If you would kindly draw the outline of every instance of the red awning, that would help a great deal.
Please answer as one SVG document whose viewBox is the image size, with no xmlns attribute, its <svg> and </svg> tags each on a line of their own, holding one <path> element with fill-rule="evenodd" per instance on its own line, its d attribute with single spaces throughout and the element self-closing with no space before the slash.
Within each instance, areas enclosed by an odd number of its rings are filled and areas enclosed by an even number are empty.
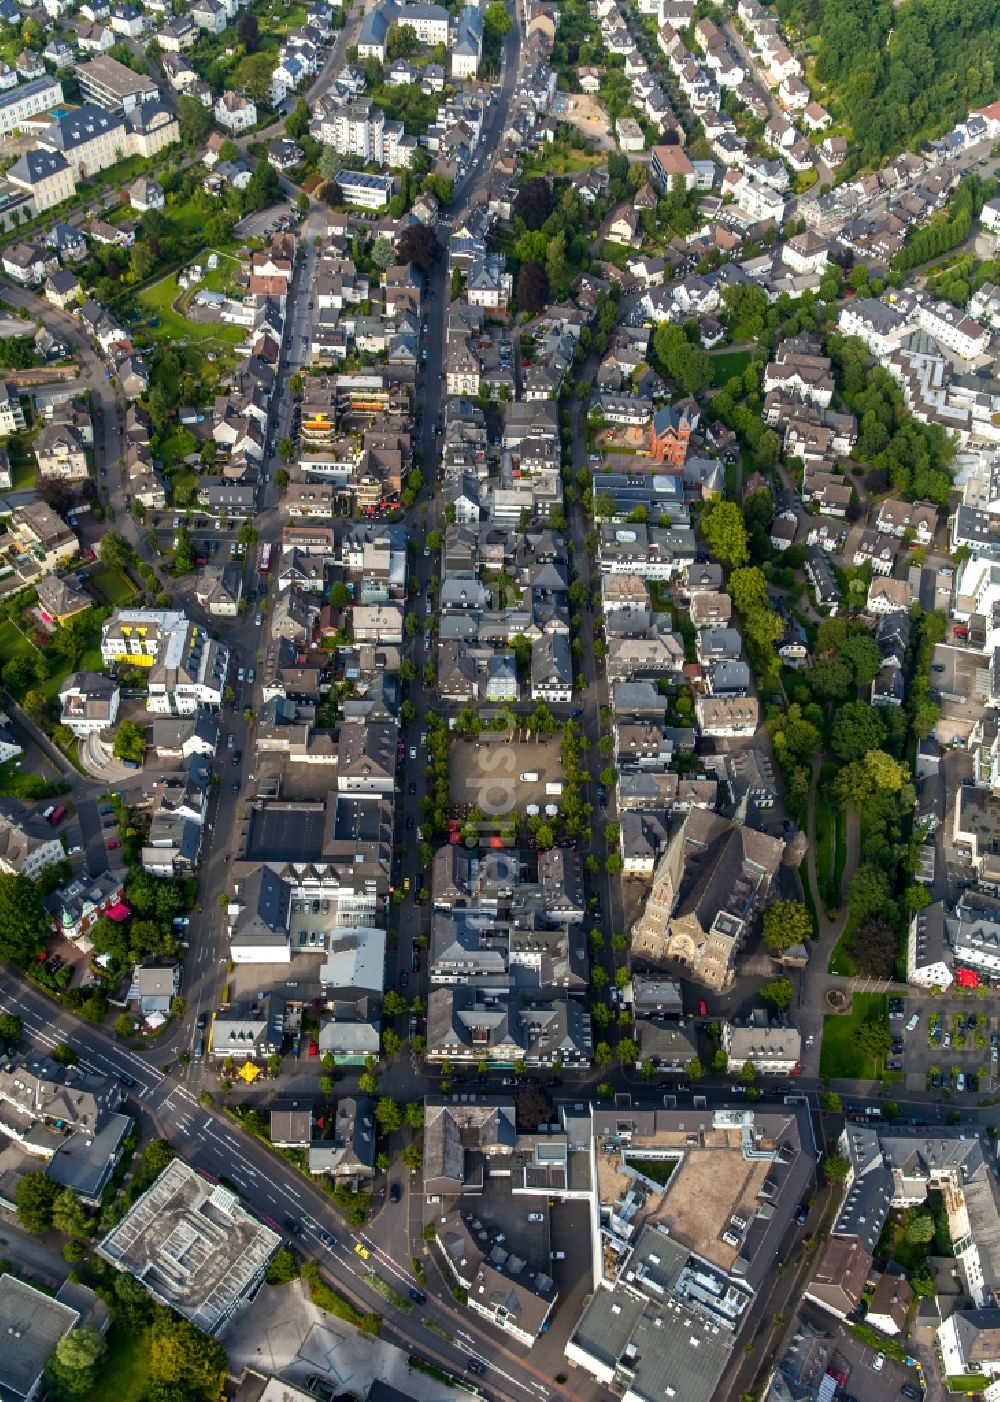
<svg viewBox="0 0 1000 1402">
<path fill-rule="evenodd" d="M 130 917 L 131 911 L 123 902 L 118 902 L 105 912 L 108 917 L 114 921 L 120 922 Z"/>
<path fill-rule="evenodd" d="M 979 986 L 979 981 L 978 972 L 971 970 L 961 969 L 956 972 L 956 981 L 960 987 L 974 989 Z"/>
</svg>

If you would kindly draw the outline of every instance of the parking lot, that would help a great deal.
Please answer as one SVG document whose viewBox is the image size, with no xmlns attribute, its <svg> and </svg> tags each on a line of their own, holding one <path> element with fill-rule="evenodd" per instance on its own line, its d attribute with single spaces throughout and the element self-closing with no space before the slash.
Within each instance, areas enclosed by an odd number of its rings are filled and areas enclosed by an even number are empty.
<svg viewBox="0 0 1000 1402">
<path fill-rule="evenodd" d="M 918 1381 L 917 1372 L 851 1335 L 845 1326 L 835 1323 L 828 1314 L 809 1303 L 802 1308 L 802 1318 L 825 1335 L 833 1334 L 835 1340 L 826 1370 L 843 1380 L 838 1390 L 845 1402 L 887 1402 L 891 1399 L 904 1402 L 903 1387 L 914 1388 Z"/>
<path fill-rule="evenodd" d="M 890 1070 L 902 1070 L 906 1090 L 917 1092 L 931 1090 L 960 1101 L 963 1095 L 993 1093 L 1000 1076 L 1000 992 L 991 992 L 985 997 L 974 991 L 934 995 L 917 993 L 902 1000 L 902 1016 L 892 1014 L 894 999 L 890 1004 L 890 1028 L 893 1044 L 888 1063 Z M 913 1016 L 920 1017 L 915 1028 L 909 1029 Z"/>
<path fill-rule="evenodd" d="M 241 237 L 265 237 L 281 221 L 297 221 L 300 217 L 289 202 L 278 206 L 271 206 L 248 215 L 235 226 L 235 232 Z"/>
<path fill-rule="evenodd" d="M 932 662 L 931 685 L 939 692 L 943 703 L 951 702 L 963 704 L 975 698 L 981 698 L 988 687 L 985 659 L 981 653 L 942 642 L 935 647 Z"/>
</svg>

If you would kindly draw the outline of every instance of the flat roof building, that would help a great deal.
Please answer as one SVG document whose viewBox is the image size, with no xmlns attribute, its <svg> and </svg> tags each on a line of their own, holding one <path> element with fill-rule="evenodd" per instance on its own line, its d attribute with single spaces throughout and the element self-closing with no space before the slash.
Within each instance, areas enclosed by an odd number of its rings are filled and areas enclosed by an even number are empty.
<svg viewBox="0 0 1000 1402">
<path fill-rule="evenodd" d="M 61 84 L 56 78 L 45 76 L 0 93 L 0 137 L 9 134 L 29 118 L 50 109 L 63 101 L 63 92 Z"/>
<path fill-rule="evenodd" d="M 79 1311 L 52 1298 L 10 1274 L 5 1274 L 0 1277 L 0 1334 L 3 1338 L 3 1361 L 0 1379 L 0 1402 L 29 1402 L 39 1395 L 44 1370 L 59 1340 L 79 1322 Z"/>
<path fill-rule="evenodd" d="M 393 178 L 389 176 L 348 170 L 341 170 L 336 177 L 336 182 L 345 203 L 369 209 L 381 209 L 388 205 L 393 192 Z"/>
<path fill-rule="evenodd" d="M 131 112 L 143 103 L 159 97 L 159 88 L 149 77 L 138 74 L 106 54 L 100 54 L 76 66 L 76 72 L 82 92 L 86 98 L 109 111 Z"/>
<path fill-rule="evenodd" d="M 138 1278 L 158 1302 L 173 1309 L 206 1333 L 218 1335 L 258 1288 L 269 1260 L 281 1244 L 282 1237 L 243 1208 L 236 1194 L 220 1184 L 211 1183 L 179 1159 L 173 1159 L 117 1227 L 102 1241 L 98 1252 L 115 1267 Z"/>
</svg>

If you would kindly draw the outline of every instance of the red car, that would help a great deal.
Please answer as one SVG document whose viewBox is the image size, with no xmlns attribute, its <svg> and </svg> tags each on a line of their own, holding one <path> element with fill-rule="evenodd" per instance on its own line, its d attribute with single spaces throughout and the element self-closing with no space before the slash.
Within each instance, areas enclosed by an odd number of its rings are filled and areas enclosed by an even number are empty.
<svg viewBox="0 0 1000 1402">
<path fill-rule="evenodd" d="M 121 844 L 117 839 L 106 844 L 108 850 L 114 850 L 120 848 Z"/>
<path fill-rule="evenodd" d="M 698 1015 L 705 1018 L 708 1014 L 707 1005 L 704 1000 L 700 1000 L 698 1006 Z"/>
</svg>

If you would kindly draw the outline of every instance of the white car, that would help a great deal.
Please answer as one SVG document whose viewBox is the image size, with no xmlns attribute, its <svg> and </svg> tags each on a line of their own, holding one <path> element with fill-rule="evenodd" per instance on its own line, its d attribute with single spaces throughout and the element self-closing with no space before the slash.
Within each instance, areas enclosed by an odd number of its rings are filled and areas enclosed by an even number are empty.
<svg viewBox="0 0 1000 1402">
<path fill-rule="evenodd" d="M 873 1370 L 880 1373 L 884 1368 L 886 1356 L 883 1352 L 879 1352 L 875 1356 L 872 1363 Z"/>
<path fill-rule="evenodd" d="M 255 616 L 255 626 L 259 629 L 262 625 L 263 621 L 263 617 L 262 613 L 258 611 Z"/>
<path fill-rule="evenodd" d="M 237 678 L 238 682 L 242 683 L 245 679 L 245 671 L 243 667 L 238 668 Z"/>
<path fill-rule="evenodd" d="M 415 746 L 411 746 L 409 752 L 409 756 L 411 760 L 415 760 L 417 757 L 417 750 Z"/>
</svg>

